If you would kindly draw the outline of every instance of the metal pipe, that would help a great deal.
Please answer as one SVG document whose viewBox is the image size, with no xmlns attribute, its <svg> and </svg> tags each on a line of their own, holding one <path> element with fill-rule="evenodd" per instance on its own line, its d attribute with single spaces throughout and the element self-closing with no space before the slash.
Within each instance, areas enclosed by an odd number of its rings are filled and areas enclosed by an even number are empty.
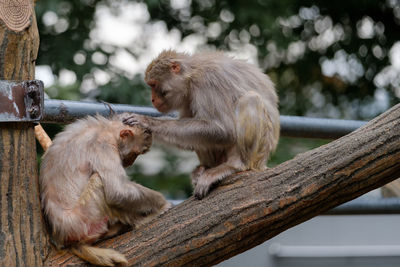
<svg viewBox="0 0 400 267">
<path fill-rule="evenodd" d="M 330 119 L 312 118 L 293 116 L 280 116 L 281 124 L 281 135 L 289 137 L 315 138 L 330 139 L 335 139 L 345 135 L 366 124 L 365 121 Z M 99 114 L 105 116 L 110 115 L 110 110 L 108 105 L 103 103 L 78 101 L 56 100 L 45 99 L 44 103 L 45 109 L 44 114 L 43 123 L 69 123 L 79 118 L 89 115 Z M 109 104 L 116 113 L 129 112 L 157 117 L 163 115 L 153 108 L 149 107 L 143 107 L 119 104 Z"/>
<path fill-rule="evenodd" d="M 393 197 L 393 198 L 364 197 L 363 197 L 361 197 L 340 205 L 320 215 L 375 215 L 386 214 L 384 215 L 393 214 L 400 214 L 400 198 Z M 180 204 L 185 200 L 169 200 L 174 206 Z"/>
<path fill-rule="evenodd" d="M 142 107 L 120 104 L 113 104 L 93 102 L 77 101 L 60 100 L 46 99 L 44 102 L 45 109 L 44 116 L 42 123 L 70 123 L 80 118 L 84 117 L 88 115 L 94 115 L 99 114 L 107 117 L 111 113 L 110 108 L 117 113 L 121 113 L 125 112 L 136 113 L 155 117 L 163 115 L 158 112 L 153 108 L 147 107 Z"/>
<path fill-rule="evenodd" d="M 392 197 L 394 198 L 384 198 L 364 197 L 359 198 L 343 204 L 323 214 L 324 215 L 367 215 L 390 214 L 400 214 L 400 198 Z"/>
<path fill-rule="evenodd" d="M 282 136 L 293 137 L 311 138 L 332 139 L 336 139 L 345 135 L 366 124 L 368 122 L 362 121 L 352 120 L 332 119 L 320 118 L 316 118 L 293 116 L 280 116 L 281 124 L 281 132 Z"/>
<path fill-rule="evenodd" d="M 361 197 L 340 205 L 320 215 L 364 215 L 395 214 L 400 214 L 400 198 L 395 197 L 391 198 L 365 197 Z M 168 200 L 175 206 L 183 202 L 185 200 L 174 199 L 176 200 Z"/>
<path fill-rule="evenodd" d="M 400 245 L 284 245 L 277 243 L 273 243 L 269 248 L 269 255 L 279 258 L 357 258 L 388 257 L 400 257 Z"/>
</svg>

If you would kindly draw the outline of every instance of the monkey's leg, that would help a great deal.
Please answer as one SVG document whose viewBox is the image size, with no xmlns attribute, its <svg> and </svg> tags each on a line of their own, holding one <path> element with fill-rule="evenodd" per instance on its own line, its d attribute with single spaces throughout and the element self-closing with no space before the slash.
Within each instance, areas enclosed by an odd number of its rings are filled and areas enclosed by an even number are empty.
<svg viewBox="0 0 400 267">
<path fill-rule="evenodd" d="M 108 208 L 105 199 L 103 185 L 102 181 L 98 173 L 94 173 L 89 179 L 88 182 L 76 204 L 73 211 L 81 216 L 85 217 L 87 221 L 86 230 L 80 235 L 75 237 L 73 236 L 67 242 L 71 243 L 69 250 L 77 256 L 93 264 L 101 266 L 114 266 L 118 264 L 118 266 L 127 266 L 127 261 L 124 255 L 112 249 L 98 248 L 91 245 L 90 244 L 96 241 L 101 237 L 107 234 L 108 230 L 108 220 L 109 222 Z"/>
<path fill-rule="evenodd" d="M 86 219 L 91 219 L 86 223 L 87 231 L 85 235 L 86 236 L 78 237 L 76 238 L 87 243 L 91 243 L 95 241 L 107 233 L 108 229 L 108 222 L 110 218 L 107 214 L 109 213 L 107 205 L 105 201 L 103 185 L 102 181 L 98 173 L 93 173 L 90 177 L 85 188 L 83 190 L 73 210 L 78 214 L 83 214 L 80 216 L 86 216 Z"/>
<path fill-rule="evenodd" d="M 253 91 L 250 91 L 242 96 L 239 100 L 236 109 L 236 123 L 237 143 L 236 145 L 240 154 L 242 162 L 246 165 L 246 169 L 261 170 L 266 169 L 266 162 L 269 156 L 269 153 L 275 148 L 277 141 L 277 137 L 274 136 L 273 123 L 271 118 L 271 114 L 268 113 L 268 105 L 264 102 L 259 94 Z"/>
<path fill-rule="evenodd" d="M 102 239 L 108 239 L 113 237 L 127 232 L 132 230 L 132 226 L 118 222 L 117 223 L 110 225 L 109 228 L 108 232 L 104 234 L 101 238 Z"/>
</svg>

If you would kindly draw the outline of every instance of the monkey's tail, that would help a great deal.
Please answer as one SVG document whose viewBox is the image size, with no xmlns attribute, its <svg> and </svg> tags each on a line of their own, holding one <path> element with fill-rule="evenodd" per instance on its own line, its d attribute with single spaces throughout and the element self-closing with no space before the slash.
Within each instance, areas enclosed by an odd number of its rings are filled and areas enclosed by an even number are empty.
<svg viewBox="0 0 400 267">
<path fill-rule="evenodd" d="M 115 250 L 95 247 L 88 245 L 84 244 L 80 244 L 70 248 L 70 251 L 77 256 L 93 264 L 101 266 L 114 266 L 118 263 L 118 266 L 127 266 L 128 262 L 125 256 Z"/>
<path fill-rule="evenodd" d="M 42 147 L 45 152 L 52 144 L 52 141 L 45 131 L 42 127 L 40 123 L 34 127 L 34 130 L 35 136 L 38 141 Z"/>
</svg>

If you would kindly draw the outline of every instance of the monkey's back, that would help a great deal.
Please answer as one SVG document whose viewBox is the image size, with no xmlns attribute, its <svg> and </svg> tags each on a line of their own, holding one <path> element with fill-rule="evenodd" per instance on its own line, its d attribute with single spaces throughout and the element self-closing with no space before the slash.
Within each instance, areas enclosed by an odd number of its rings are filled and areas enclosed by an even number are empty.
<svg viewBox="0 0 400 267">
<path fill-rule="evenodd" d="M 88 155 L 90 152 L 90 144 L 96 136 L 97 127 L 93 127 L 93 123 L 88 119 L 84 119 L 75 122 L 65 127 L 65 129 L 54 138 L 53 143 L 45 153 L 42 158 L 40 176 L 40 181 L 42 192 L 46 191 L 47 187 L 51 187 L 52 189 L 56 190 L 58 195 L 57 199 L 61 199 L 72 198 L 74 201 L 79 195 L 79 190 L 87 181 L 87 175 L 90 174 L 90 164 Z M 67 201 L 61 201 L 65 203 Z"/>
<path fill-rule="evenodd" d="M 71 225 L 81 225 L 85 224 L 81 216 L 74 216 L 74 209 L 93 172 L 92 167 L 92 162 L 96 156 L 92 148 L 99 147 L 99 136 L 110 134 L 106 130 L 113 127 L 113 121 L 100 117 L 88 117 L 77 121 L 65 127 L 65 129 L 54 138 L 53 143 L 43 155 L 40 170 L 40 181 L 41 199 L 42 207 L 46 215 L 54 221 L 50 221 L 53 228 L 58 227 L 67 233 L 80 228 Z"/>
<path fill-rule="evenodd" d="M 207 52 L 194 55 L 192 60 L 197 62 L 196 66 L 202 66 L 193 69 L 192 82 L 197 85 L 201 79 L 204 84 L 202 89 L 205 91 L 214 89 L 214 93 L 203 93 L 205 99 L 200 102 L 205 103 L 213 103 L 213 105 L 207 104 L 208 107 L 213 106 L 219 109 L 230 108 L 235 109 L 240 98 L 247 93 L 251 92 L 255 92 L 260 95 L 267 111 L 266 115 L 271 123 L 275 142 L 272 146 L 275 150 L 279 136 L 280 129 L 278 105 L 278 97 L 273 83 L 267 75 L 262 72 L 259 68 L 242 60 L 235 59 L 226 55 L 221 52 Z M 230 110 L 224 114 L 233 114 L 236 110 Z M 225 102 L 227 99 L 231 101 L 230 106 Z M 213 111 L 215 115 L 219 111 Z"/>
</svg>

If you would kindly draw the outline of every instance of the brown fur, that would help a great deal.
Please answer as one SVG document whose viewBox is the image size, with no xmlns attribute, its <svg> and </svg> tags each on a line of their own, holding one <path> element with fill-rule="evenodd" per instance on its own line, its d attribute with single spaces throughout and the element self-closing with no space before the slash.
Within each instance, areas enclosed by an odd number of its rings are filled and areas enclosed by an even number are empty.
<svg viewBox="0 0 400 267">
<path fill-rule="evenodd" d="M 115 233 L 124 226 L 128 225 L 136 227 L 148 221 L 167 209 L 169 205 L 161 194 L 130 181 L 127 176 L 124 167 L 131 165 L 138 155 L 146 152 L 150 147 L 152 140 L 151 132 L 143 127 L 137 126 L 132 127 L 122 124 L 123 114 L 109 120 L 101 116 L 89 117 L 68 125 L 65 130 L 57 135 L 52 144 L 43 156 L 40 174 L 41 204 L 50 226 L 52 236 L 58 248 L 69 246 L 72 252 L 78 256 L 96 265 L 111 266 L 118 263 L 123 265 L 128 263 L 123 255 L 111 249 L 96 248 L 89 245 L 102 237 Z"/>
<path fill-rule="evenodd" d="M 151 129 L 156 140 L 182 148 L 196 151 L 201 164 L 192 172 L 192 181 L 196 198 L 202 198 L 207 194 L 212 184 L 237 171 L 250 170 L 261 170 L 266 168 L 266 162 L 270 154 L 276 147 L 278 142 L 280 127 L 279 123 L 278 100 L 273 84 L 268 77 L 257 68 L 242 61 L 233 59 L 220 52 L 202 53 L 193 56 L 169 50 L 163 52 L 150 63 L 146 71 L 145 80 L 152 89 L 152 102 L 159 111 L 165 113 L 175 110 L 180 112 L 179 119 L 159 118 L 153 118 L 134 114 L 123 122 L 131 125 L 140 124 Z"/>
</svg>

